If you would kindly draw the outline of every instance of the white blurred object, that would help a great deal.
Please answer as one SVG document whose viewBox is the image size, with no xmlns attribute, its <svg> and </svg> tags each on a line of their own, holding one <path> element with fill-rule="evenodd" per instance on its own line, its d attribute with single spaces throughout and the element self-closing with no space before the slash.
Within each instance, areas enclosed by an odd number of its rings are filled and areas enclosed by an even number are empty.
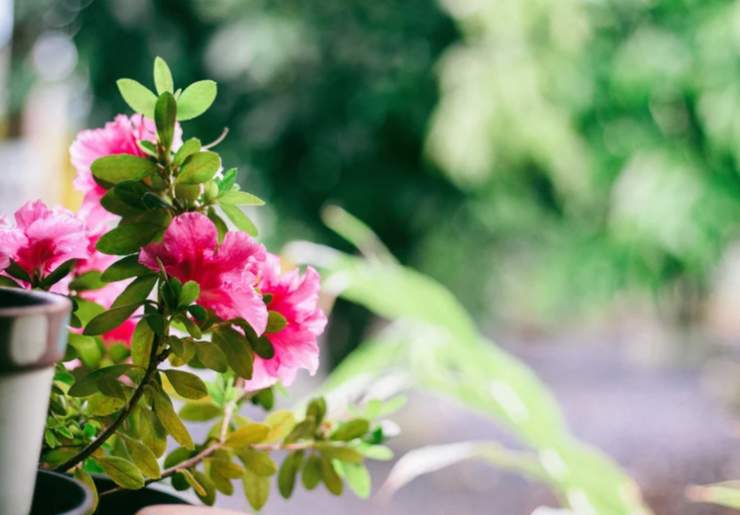
<svg viewBox="0 0 740 515">
<path fill-rule="evenodd" d="M 550 507 L 542 506 L 537 508 L 533 511 L 531 515 L 576 515 L 575 513 L 569 510 L 552 508 Z"/>
</svg>

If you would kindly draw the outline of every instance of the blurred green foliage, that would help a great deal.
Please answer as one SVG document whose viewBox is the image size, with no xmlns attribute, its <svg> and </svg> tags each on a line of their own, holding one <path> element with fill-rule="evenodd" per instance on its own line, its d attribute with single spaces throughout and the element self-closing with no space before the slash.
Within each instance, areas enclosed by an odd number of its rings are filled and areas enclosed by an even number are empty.
<svg viewBox="0 0 740 515">
<path fill-rule="evenodd" d="M 71 33 L 79 51 L 79 74 L 89 82 L 92 102 L 90 125 L 98 125 L 124 109 L 113 88 L 115 76 L 147 76 L 153 55 L 164 55 L 182 83 L 211 76 L 220 82 L 220 108 L 193 129 L 216 138 L 225 125 L 232 131 L 221 147 L 225 160 L 248 171 L 246 187 L 269 201 L 259 224 L 273 245 L 299 236 L 348 249 L 319 222 L 319 210 L 328 200 L 348 208 L 373 227 L 399 258 L 447 284 L 474 313 L 517 322 L 561 320 L 563 314 L 601 309 L 621 291 L 667 293 L 675 314 L 690 318 L 696 301 L 705 294 L 713 267 L 737 234 L 740 211 L 740 176 L 737 171 L 740 98 L 738 61 L 740 8 L 736 2 L 687 0 L 561 1 L 525 0 L 409 0 L 403 3 L 347 1 L 179 0 L 34 0 L 16 3 L 15 81 L 21 90 L 29 84 L 27 60 L 34 34 L 50 29 Z M 337 323 L 338 341 L 356 341 L 358 324 Z M 345 305 L 339 309 L 356 323 L 363 315 Z"/>
</svg>

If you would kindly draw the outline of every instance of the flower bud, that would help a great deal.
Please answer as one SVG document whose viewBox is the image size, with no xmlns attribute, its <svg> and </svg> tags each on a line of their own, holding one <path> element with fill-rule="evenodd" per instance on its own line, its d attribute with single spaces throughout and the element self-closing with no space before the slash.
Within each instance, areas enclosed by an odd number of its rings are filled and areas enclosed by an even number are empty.
<svg viewBox="0 0 740 515">
<path fill-rule="evenodd" d="M 193 185 L 184 184 L 180 184 L 175 187 L 176 198 L 183 200 L 193 201 L 198 199 L 201 193 L 201 185 L 197 184 Z"/>
<path fill-rule="evenodd" d="M 209 181 L 205 186 L 205 198 L 208 203 L 213 202 L 218 197 L 219 193 L 219 189 L 217 185 L 214 181 Z"/>
</svg>

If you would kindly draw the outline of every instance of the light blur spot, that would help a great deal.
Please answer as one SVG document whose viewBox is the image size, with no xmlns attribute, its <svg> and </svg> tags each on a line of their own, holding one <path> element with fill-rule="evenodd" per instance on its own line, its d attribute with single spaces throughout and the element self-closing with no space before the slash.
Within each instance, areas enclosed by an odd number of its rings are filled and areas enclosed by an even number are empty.
<svg viewBox="0 0 740 515">
<path fill-rule="evenodd" d="M 41 78 L 47 81 L 57 81 L 65 78 L 70 75 L 77 63 L 78 56 L 76 48 L 68 36 L 58 32 L 49 32 L 41 36 L 33 47 L 32 55 L 32 59 L 35 70 Z"/>
</svg>

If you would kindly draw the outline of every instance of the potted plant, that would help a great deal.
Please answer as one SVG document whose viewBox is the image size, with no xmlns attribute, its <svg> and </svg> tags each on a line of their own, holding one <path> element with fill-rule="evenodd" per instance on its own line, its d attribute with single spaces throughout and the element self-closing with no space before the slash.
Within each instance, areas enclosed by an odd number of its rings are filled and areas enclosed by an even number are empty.
<svg viewBox="0 0 740 515">
<path fill-rule="evenodd" d="M 168 479 L 177 490 L 192 489 L 205 504 L 213 504 L 218 493 L 232 495 L 234 480 L 242 481 L 249 504 L 259 510 L 267 500 L 272 478 L 276 478 L 281 495 L 290 497 L 299 474 L 305 487 L 312 490 L 322 482 L 331 493 L 341 494 L 345 482 L 357 490 L 368 482 L 364 459 L 387 456 L 379 421 L 359 416 L 330 421 L 324 399 L 313 399 L 302 412 L 272 411 L 275 385 L 289 386 L 300 369 L 315 373 L 319 360 L 317 340 L 327 320 L 318 305 L 319 277 L 315 269 L 288 269 L 256 239 L 256 228 L 239 206 L 259 206 L 263 201 L 238 187 L 236 169 L 225 169 L 215 148 L 227 133 L 205 145 L 197 137 L 184 138 L 181 124 L 203 114 L 217 98 L 217 83 L 205 79 L 176 90 L 167 64 L 158 57 L 153 65 L 156 93 L 132 79 L 119 79 L 118 88 L 135 115 L 120 115 L 102 128 L 80 132 L 70 150 L 78 174 L 74 185 L 85 195 L 78 214 L 32 201 L 15 213 L 15 222 L 0 221 L 0 280 L 5 287 L 48 291 L 68 297 L 73 304 L 66 355 L 55 365 L 40 467 L 70 474 L 96 491 L 93 474 L 105 474 L 116 487 L 95 494 L 94 500 Z M 214 421 L 204 440 L 194 441 L 183 421 Z M 238 413 L 243 403 L 253 403 L 268 412 L 261 420 L 249 420 Z M 192 370 L 207 369 L 216 373 L 214 381 L 206 383 Z M 285 456 L 279 467 L 272 458 L 276 450 Z M 0 484 L 0 499 L 5 496 L 10 485 Z M 185 401 L 179 413 L 173 399 Z M 168 452 L 168 438 L 177 444 Z"/>
</svg>

